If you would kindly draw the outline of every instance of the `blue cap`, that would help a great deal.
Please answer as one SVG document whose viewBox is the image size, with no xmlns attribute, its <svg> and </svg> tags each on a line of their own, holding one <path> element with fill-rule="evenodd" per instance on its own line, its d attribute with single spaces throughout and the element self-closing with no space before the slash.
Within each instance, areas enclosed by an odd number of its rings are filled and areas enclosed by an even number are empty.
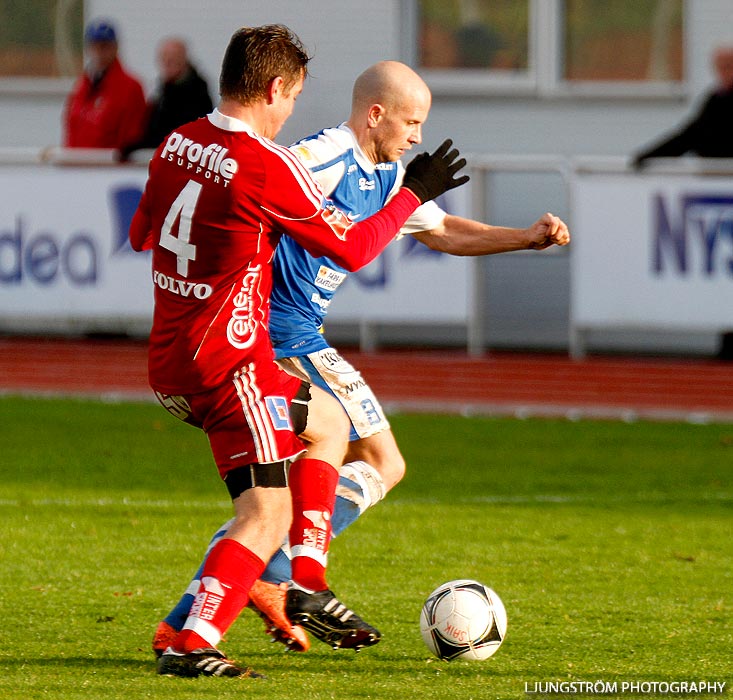
<svg viewBox="0 0 733 700">
<path fill-rule="evenodd" d="M 116 42 L 117 38 L 116 31 L 113 25 L 109 21 L 100 19 L 90 22 L 86 27 L 84 35 L 85 43 L 108 42 Z"/>
</svg>

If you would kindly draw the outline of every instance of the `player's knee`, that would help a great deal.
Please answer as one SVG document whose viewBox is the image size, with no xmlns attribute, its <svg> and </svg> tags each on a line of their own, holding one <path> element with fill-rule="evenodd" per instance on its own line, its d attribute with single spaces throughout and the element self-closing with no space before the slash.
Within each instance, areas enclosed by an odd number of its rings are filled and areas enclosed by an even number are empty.
<svg viewBox="0 0 733 700">
<path fill-rule="evenodd" d="M 227 531 L 226 537 L 235 540 L 252 551 L 264 561 L 268 560 L 280 546 L 287 534 L 292 517 L 291 498 L 290 490 L 286 488 L 257 487 L 245 490 L 238 498 L 233 500 L 235 516 Z"/>
<path fill-rule="evenodd" d="M 401 481 L 406 472 L 406 463 L 400 451 L 395 446 L 395 449 L 383 449 L 373 452 L 367 457 L 362 458 L 368 463 L 377 471 L 382 479 L 386 491 L 388 491 Z"/>
<path fill-rule="evenodd" d="M 392 455 L 389 460 L 384 464 L 382 469 L 379 470 L 385 485 L 387 491 L 391 490 L 394 486 L 402 480 L 406 472 L 406 463 L 400 452 L 395 455 Z"/>
</svg>

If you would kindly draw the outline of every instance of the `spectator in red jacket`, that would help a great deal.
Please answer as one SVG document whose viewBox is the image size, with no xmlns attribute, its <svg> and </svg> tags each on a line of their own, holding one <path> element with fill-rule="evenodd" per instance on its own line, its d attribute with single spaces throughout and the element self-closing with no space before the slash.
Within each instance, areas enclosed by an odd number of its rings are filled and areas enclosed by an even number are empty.
<svg viewBox="0 0 733 700">
<path fill-rule="evenodd" d="M 126 72 L 118 57 L 118 44 L 117 33 L 113 25 L 105 20 L 95 20 L 86 27 L 84 38 L 88 61 L 84 72 L 75 85 L 66 102 L 63 120 L 63 144 L 68 147 L 102 148 L 123 149 L 140 139 L 144 126 L 146 103 L 143 87 L 139 81 Z"/>
</svg>

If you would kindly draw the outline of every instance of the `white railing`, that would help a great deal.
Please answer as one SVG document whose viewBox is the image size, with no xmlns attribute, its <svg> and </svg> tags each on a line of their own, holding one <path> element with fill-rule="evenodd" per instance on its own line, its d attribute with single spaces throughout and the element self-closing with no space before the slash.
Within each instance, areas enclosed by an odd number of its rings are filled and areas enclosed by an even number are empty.
<svg viewBox="0 0 733 700">
<path fill-rule="evenodd" d="M 476 154 L 468 156 L 471 179 L 470 199 L 459 214 L 485 221 L 494 222 L 495 177 L 513 174 L 561 178 L 564 202 L 557 202 L 570 226 L 574 238 L 568 252 L 556 251 L 568 259 L 567 273 L 570 277 L 569 350 L 575 357 L 585 354 L 589 332 L 623 330 L 721 333 L 733 329 L 733 160 L 663 159 L 652 162 L 639 173 L 628 168 L 627 158 Z M 0 325 L 6 327 L 42 325 L 53 319 L 56 330 L 65 318 L 74 332 L 85 329 L 85 323 L 113 330 L 117 319 L 124 330 L 134 320 L 148 322 L 148 295 L 139 295 L 132 308 L 122 308 L 134 286 L 149 285 L 149 271 L 138 272 L 141 260 L 120 250 L 109 258 L 110 240 L 119 245 L 121 218 L 111 224 L 110 195 L 144 183 L 150 151 L 136 153 L 131 162 L 119 167 L 115 150 L 53 148 L 0 148 L 0 175 L 6 196 L 0 206 Z M 484 268 L 476 258 L 466 266 L 468 305 L 455 315 L 455 322 L 466 324 L 468 352 L 475 355 L 485 352 L 488 318 L 482 283 Z M 406 275 L 412 290 L 395 287 L 395 303 L 367 300 L 370 316 L 349 319 L 360 324 L 362 345 L 376 348 L 379 322 L 400 324 L 393 311 L 408 296 L 420 297 L 419 289 L 432 291 L 430 279 L 413 278 L 401 263 L 398 275 Z M 82 284 L 96 275 L 101 286 L 120 273 L 119 289 L 89 290 Z M 407 316 L 422 326 L 442 320 L 421 311 Z M 91 294 L 97 291 L 112 298 L 104 303 Z M 339 314 L 333 309 L 336 321 L 348 320 L 348 312 Z M 73 279 L 62 280 L 65 264 Z M 47 232 L 58 230 L 58 241 Z M 380 318 L 379 309 L 391 311 Z M 535 255 L 554 255 L 549 250 Z"/>
<path fill-rule="evenodd" d="M 471 156 L 473 186 L 472 217 L 492 221 L 490 176 L 512 173 L 545 173 L 561 176 L 565 191 L 568 223 L 574 237 L 570 249 L 570 303 L 568 348 L 572 356 L 583 357 L 592 331 L 648 333 L 688 334 L 693 333 L 720 334 L 733 330 L 733 159 L 666 158 L 649 161 L 642 170 L 630 169 L 627 157 Z M 486 334 L 479 304 L 475 306 L 469 346 L 472 353 L 482 353 Z"/>
<path fill-rule="evenodd" d="M 617 160 L 584 158 L 574 160 L 571 191 L 572 223 L 575 231 L 570 270 L 572 284 L 569 349 L 574 356 L 583 356 L 591 330 L 635 332 L 640 335 L 656 332 L 669 335 L 698 334 L 717 336 L 733 329 L 733 159 L 659 159 L 634 172 Z"/>
</svg>

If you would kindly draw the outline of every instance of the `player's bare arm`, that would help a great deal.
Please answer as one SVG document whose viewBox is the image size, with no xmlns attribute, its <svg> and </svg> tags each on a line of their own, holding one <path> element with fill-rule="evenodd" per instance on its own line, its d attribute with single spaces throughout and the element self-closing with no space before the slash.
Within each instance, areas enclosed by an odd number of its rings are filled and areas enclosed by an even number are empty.
<svg viewBox="0 0 733 700">
<path fill-rule="evenodd" d="M 413 233 L 413 236 L 433 250 L 459 256 L 476 256 L 530 249 L 541 250 L 553 245 L 566 245 L 571 240 L 567 225 L 558 217 L 546 212 L 539 220 L 526 229 L 495 226 L 453 215 L 446 215 L 441 226 L 430 230 Z"/>
<path fill-rule="evenodd" d="M 314 257 L 326 256 L 350 272 L 356 271 L 370 262 L 394 239 L 395 234 L 419 205 L 432 200 L 441 194 L 468 182 L 469 176 L 461 173 L 467 162 L 452 145 L 452 141 L 448 138 L 432 154 L 420 153 L 406 166 L 402 186 L 397 194 L 375 214 L 355 223 L 335 206 L 319 204 L 318 210 L 312 214 L 313 199 L 303 198 L 304 207 L 302 211 L 293 211 L 293 197 L 289 193 L 284 199 L 278 188 L 270 188 L 274 198 L 261 207 L 276 221 L 289 221 L 288 234 Z M 301 173 L 300 182 L 312 181 L 309 172 L 291 158 L 273 159 L 273 166 L 277 166 L 292 178 L 293 169 Z M 281 155 L 287 149 L 279 149 Z M 324 231 L 333 235 L 324 235 Z"/>
</svg>

